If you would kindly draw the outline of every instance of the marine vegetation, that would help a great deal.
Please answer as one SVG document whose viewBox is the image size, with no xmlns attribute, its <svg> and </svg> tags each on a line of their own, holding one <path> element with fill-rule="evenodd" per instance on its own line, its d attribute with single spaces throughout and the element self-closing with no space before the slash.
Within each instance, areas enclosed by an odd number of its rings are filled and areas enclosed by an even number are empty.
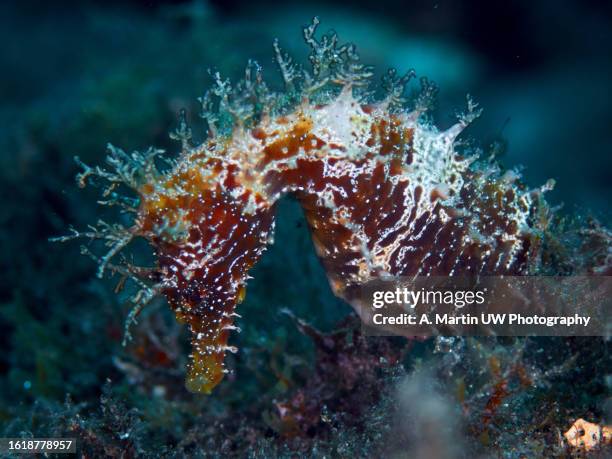
<svg viewBox="0 0 612 459">
<path fill-rule="evenodd" d="M 273 92 L 264 81 L 262 68 L 254 61 L 248 62 L 244 78 L 235 84 L 213 72 L 214 85 L 200 99 L 209 137 L 196 146 L 184 111 L 171 137 L 182 144 L 177 157 L 155 148 L 128 153 L 115 146 L 108 147 L 107 167 L 89 166 L 76 159 L 83 170 L 77 177 L 80 187 L 92 182 L 102 187 L 102 204 L 116 207 L 131 217 L 128 223 L 99 223 L 87 230 L 56 239 L 86 238 L 103 241 L 108 250 L 100 256 L 84 245 L 82 252 L 99 262 L 98 277 L 110 272 L 135 283 L 139 289 L 131 300 L 134 306 L 126 321 L 124 342 L 130 338 L 130 326 L 147 304 L 160 295 L 166 298 L 180 323 L 188 324 L 192 347 L 186 385 L 190 391 L 210 393 L 230 370 L 224 364 L 226 353 L 239 351 L 230 341 L 239 305 L 244 299 L 250 271 L 274 239 L 276 206 L 280 198 L 290 193 L 298 200 L 307 220 L 315 249 L 325 269 L 333 292 L 361 313 L 357 290 L 370 280 L 412 276 L 471 274 L 524 275 L 560 271 L 562 265 L 583 273 L 607 270 L 608 256 L 572 266 L 572 254 L 561 256 L 550 247 L 562 244 L 552 233 L 554 214 L 542 195 L 554 185 L 553 180 L 535 189 L 522 184 L 517 170 L 502 170 L 493 157 L 484 156 L 480 150 L 458 136 L 482 112 L 468 95 L 466 108 L 451 127 L 439 131 L 427 113 L 437 89 L 423 78 L 419 94 L 408 94 L 407 86 L 414 72 L 401 76 L 391 69 L 378 89 L 373 82 L 372 69 L 361 62 L 353 44 L 342 44 L 335 33 L 317 36 L 317 18 L 302 30 L 310 51 L 308 68 L 298 65 L 274 42 L 275 57 L 286 87 Z M 154 263 L 140 265 L 131 261 L 124 250 L 136 239 L 144 239 L 153 248 Z M 602 236 L 606 230 L 599 230 L 584 239 Z M 598 245 L 606 252 L 609 241 Z"/>
</svg>

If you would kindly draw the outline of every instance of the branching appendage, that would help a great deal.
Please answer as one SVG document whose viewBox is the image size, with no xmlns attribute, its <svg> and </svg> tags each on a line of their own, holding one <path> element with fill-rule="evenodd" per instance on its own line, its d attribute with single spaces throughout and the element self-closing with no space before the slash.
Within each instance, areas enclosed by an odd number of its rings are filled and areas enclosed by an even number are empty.
<svg viewBox="0 0 612 459">
<path fill-rule="evenodd" d="M 125 279 L 130 279 L 138 288 L 138 292 L 129 299 L 133 306 L 126 320 L 123 343 L 124 347 L 130 339 L 129 328 L 143 308 L 159 295 L 165 283 L 151 283 L 153 268 L 135 266 L 124 259 L 121 265 L 113 264 L 111 260 L 121 253 L 140 232 L 137 220 L 130 228 L 117 223 L 112 224 L 99 220 L 95 226 L 90 225 L 87 231 L 79 231 L 71 227 L 69 235 L 51 238 L 51 242 L 65 242 L 76 239 L 88 239 L 92 241 L 102 241 L 107 250 L 103 256 L 97 256 L 85 245 L 81 245 L 81 253 L 91 258 L 98 264 L 97 277 L 102 278 L 107 270 L 122 277 L 119 285 L 123 285 Z M 98 166 L 90 167 L 75 156 L 75 161 L 84 170 L 76 176 L 78 186 L 85 187 L 88 181 L 101 181 L 98 186 L 102 185 L 102 196 L 107 199 L 98 201 L 100 205 L 118 206 L 124 211 L 134 214 L 138 212 L 139 198 L 131 198 L 120 194 L 116 191 L 119 187 L 124 186 L 137 193 L 142 185 L 154 182 L 160 175 L 155 165 L 155 159 L 164 151 L 151 148 L 143 153 L 139 152 L 128 153 L 109 144 L 108 148 L 109 154 L 106 160 L 111 169 L 107 170 Z M 183 115 L 175 135 L 186 150 L 192 133 L 187 125 Z"/>
<path fill-rule="evenodd" d="M 306 96 L 313 95 L 330 83 L 342 86 L 357 87 L 369 86 L 373 74 L 372 67 L 361 63 L 354 44 L 339 44 L 337 33 L 333 32 L 323 35 L 320 40 L 316 40 L 316 31 L 320 22 L 318 17 L 315 17 L 310 25 L 303 28 L 304 41 L 312 48 L 309 56 L 312 72 L 304 71 L 304 92 Z"/>
<path fill-rule="evenodd" d="M 134 230 L 130 230 L 119 224 L 109 224 L 99 219 L 97 226 L 89 226 L 90 231 L 85 231 L 81 232 L 74 229 L 70 228 L 72 234 L 64 236 L 56 237 L 49 239 L 53 242 L 65 242 L 76 239 L 82 239 L 99 240 L 104 241 L 105 246 L 110 248 L 105 255 L 101 257 L 97 260 L 99 265 L 97 273 L 97 278 L 102 278 L 109 261 L 130 243 L 134 236 Z"/>
<path fill-rule="evenodd" d="M 420 84 L 421 88 L 419 93 L 417 95 L 414 103 L 415 109 L 418 113 L 423 113 L 431 110 L 435 103 L 437 96 L 439 90 L 436 84 L 431 81 L 426 77 L 420 77 Z"/>
<path fill-rule="evenodd" d="M 136 267 L 128 263 L 124 260 L 122 265 L 117 265 L 107 262 L 106 265 L 108 270 L 113 274 L 118 274 L 122 277 L 119 285 L 122 285 L 125 279 L 130 279 L 139 289 L 129 300 L 132 306 L 124 322 L 124 335 L 122 341 L 122 346 L 126 346 L 132 337 L 130 331 L 131 325 L 137 323 L 136 318 L 149 303 L 161 294 L 164 288 L 168 287 L 167 282 L 163 281 L 156 284 L 150 284 L 144 281 L 153 270 L 149 268 Z M 86 246 L 81 246 L 81 254 L 86 255 L 100 265 L 102 259 L 94 254 Z"/>
<path fill-rule="evenodd" d="M 417 75 L 413 68 L 401 77 L 397 75 L 397 70 L 392 68 L 388 70 L 382 79 L 382 87 L 386 92 L 386 96 L 382 103 L 384 105 L 388 107 L 391 112 L 398 112 L 404 109 L 408 102 L 408 100 L 405 94 L 407 85 Z"/>
<path fill-rule="evenodd" d="M 168 135 L 173 140 L 180 142 L 182 151 L 185 154 L 191 149 L 192 131 L 188 124 L 187 120 L 187 116 L 186 109 L 182 108 L 179 113 L 179 124 L 177 128 Z"/>
<path fill-rule="evenodd" d="M 298 65 L 294 63 L 289 54 L 281 50 L 278 39 L 274 39 L 273 46 L 275 54 L 275 59 L 281 73 L 285 85 L 285 89 L 287 92 L 291 92 L 295 91 L 295 86 L 294 81 L 298 79 L 301 71 Z"/>
</svg>

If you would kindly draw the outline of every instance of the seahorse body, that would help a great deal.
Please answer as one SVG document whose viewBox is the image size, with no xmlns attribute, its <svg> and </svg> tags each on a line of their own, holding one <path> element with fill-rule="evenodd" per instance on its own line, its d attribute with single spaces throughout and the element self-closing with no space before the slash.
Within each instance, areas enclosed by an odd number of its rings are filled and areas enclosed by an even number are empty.
<svg viewBox="0 0 612 459">
<path fill-rule="evenodd" d="M 190 390 L 208 392 L 222 379 L 224 352 L 236 350 L 227 344 L 237 304 L 243 300 L 248 273 L 273 238 L 275 204 L 286 193 L 294 193 L 302 206 L 311 229 L 315 248 L 326 270 L 334 293 L 357 306 L 351 289 L 377 278 L 417 275 L 452 275 L 458 273 L 525 274 L 536 261 L 539 237 L 530 220 L 537 212 L 538 199 L 534 193 L 519 190 L 512 182 L 489 171 L 470 171 L 471 158 L 461 158 L 454 150 L 454 141 L 465 125 L 461 122 L 442 133 L 419 123 L 417 113 L 389 114 L 384 104 L 364 105 L 354 98 L 348 86 L 328 105 L 311 106 L 305 102 L 289 115 L 265 119 L 252 129 L 238 129 L 221 145 L 214 139 L 183 156 L 172 170 L 141 188 L 142 203 L 138 215 L 139 233 L 154 243 L 165 287 L 163 291 L 180 321 L 190 324 L 194 352 L 187 383 Z"/>
<path fill-rule="evenodd" d="M 382 102 L 367 101 L 358 90 L 372 77 L 368 68 L 360 64 L 352 45 L 339 45 L 335 35 L 326 35 L 319 42 L 313 37 L 318 20 L 303 30 L 306 41 L 311 47 L 312 74 L 297 69 L 275 44 L 277 59 L 290 94 L 298 94 L 299 103 L 288 104 L 285 96 L 268 92 L 257 67 L 253 76 L 250 66 L 233 102 L 226 82 L 217 77 L 214 93 L 218 98 L 218 111 L 236 118 L 228 135 L 213 134 L 201 145 L 191 148 L 189 131 L 182 125 L 183 152 L 167 172 L 159 172 L 155 164 L 156 150 L 129 155 L 114 147 L 107 161 L 115 172 L 85 166 L 79 182 L 94 174 L 111 182 L 106 195 L 122 182 L 135 190 L 139 198 L 133 228 L 106 225 L 97 233 L 73 233 L 77 236 L 100 237 L 112 248 L 100 261 L 100 276 L 107 267 L 131 276 L 144 288 L 136 295 L 137 311 L 157 293 L 165 294 L 179 321 L 189 325 L 193 348 L 187 382 L 189 390 L 208 393 L 223 379 L 225 352 L 238 350 L 227 343 L 237 315 L 235 308 L 244 298 L 249 271 L 273 239 L 275 202 L 286 194 L 294 194 L 304 209 L 316 250 L 326 270 L 332 290 L 362 313 L 356 291 L 362 285 L 374 279 L 392 279 L 400 276 L 474 274 L 528 274 L 537 266 L 542 227 L 546 224 L 547 209 L 539 191 L 525 190 L 512 171 L 503 175 L 493 163 L 473 164 L 477 157 L 464 157 L 456 151 L 456 138 L 474 116 L 474 107 L 469 103 L 469 113 L 447 131 L 439 131 L 422 117 L 423 107 L 408 111 L 401 102 L 404 80 L 391 78 L 388 95 Z M 148 271 L 111 266 L 109 262 L 135 236 L 144 237 L 154 246 L 158 265 Z M 210 112 L 211 98 L 203 98 L 203 107 Z M 330 86 L 341 87 L 341 92 L 325 89 Z"/>
</svg>

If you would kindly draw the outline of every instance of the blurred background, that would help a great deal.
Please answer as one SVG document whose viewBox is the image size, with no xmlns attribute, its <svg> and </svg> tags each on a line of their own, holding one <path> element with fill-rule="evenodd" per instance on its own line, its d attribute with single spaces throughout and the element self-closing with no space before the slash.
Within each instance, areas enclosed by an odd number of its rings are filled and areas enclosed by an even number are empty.
<svg viewBox="0 0 612 459">
<path fill-rule="evenodd" d="M 364 62 L 374 65 L 379 77 L 390 67 L 428 77 L 440 87 L 434 118 L 441 129 L 452 125 L 469 92 L 484 109 L 483 116 L 466 132 L 487 150 L 494 146 L 506 167 L 521 166 L 526 182 L 533 188 L 554 177 L 558 187 L 548 196 L 553 205 L 564 203 L 564 212 L 592 215 L 609 224 L 612 193 L 612 96 L 612 7 L 596 1 L 366 1 L 297 3 L 264 1 L 23 1 L 0 4 L 0 187 L 2 195 L 0 245 L 0 432 L 3 436 L 63 434 L 92 439 L 87 448 L 112 456 L 122 449 L 134 453 L 227 453 L 299 451 L 317 445 L 321 452 L 336 452 L 344 440 L 347 455 L 377 441 L 348 422 L 337 391 L 315 408 L 299 408 L 299 393 L 307 394 L 314 367 L 320 374 L 322 353 L 292 317 L 277 312 L 284 307 L 329 333 L 351 310 L 332 296 L 314 253 L 299 209 L 290 199 L 281 204 L 277 243 L 257 267 L 244 305 L 243 334 L 235 338 L 242 352 L 229 360 L 235 371 L 212 397 L 203 399 L 185 393 L 182 384 L 186 352 L 184 331 L 176 325 L 162 302 L 143 315 L 131 347 L 120 348 L 127 293 L 113 294 L 114 281 L 95 279 L 93 262 L 79 255 L 78 244 L 49 244 L 48 237 L 65 234 L 70 223 L 81 229 L 106 214 L 96 207 L 96 190 L 79 190 L 74 182 L 76 154 L 89 164 L 102 164 L 108 141 L 128 151 L 154 145 L 174 152 L 179 148 L 168 137 L 180 108 L 186 108 L 196 139 L 205 138 L 197 100 L 211 83 L 209 70 L 239 79 L 249 57 L 258 60 L 270 85 L 280 88 L 280 78 L 273 60 L 273 38 L 300 63 L 307 59 L 300 29 L 316 15 L 321 19 L 320 33 L 333 28 L 343 41 L 355 42 Z M 608 344 L 596 339 L 585 341 L 491 343 L 475 358 L 491 371 L 488 382 L 479 382 L 468 366 L 443 380 L 453 386 L 426 393 L 431 415 L 421 422 L 450 422 L 441 427 L 451 438 L 472 438 L 481 448 L 517 444 L 515 436 L 535 414 L 553 408 L 563 423 L 573 415 L 603 417 L 610 380 Z M 469 437 L 456 409 L 444 401 L 456 392 L 457 374 L 463 375 L 464 399 L 485 406 L 507 363 L 510 369 L 528 348 L 540 356 L 524 364 L 534 381 L 549 370 L 589 355 L 582 365 L 542 384 L 542 390 L 503 408 L 519 416 L 491 431 L 487 425 Z M 362 393 L 384 387 L 404 387 L 400 400 L 440 376 L 440 368 L 455 368 L 451 355 L 467 357 L 468 344 L 412 343 L 411 359 L 401 370 L 386 368 Z M 353 401 L 377 407 L 366 416 L 392 427 L 403 422 L 381 421 L 388 398 Z M 554 434 L 550 427 L 540 441 L 549 448 Z M 228 425 L 242 438 L 224 441 Z M 428 368 L 415 375 L 409 372 L 425 362 Z M 569 390 L 564 406 L 555 397 Z M 571 381 L 584 385 L 572 389 Z"/>
</svg>

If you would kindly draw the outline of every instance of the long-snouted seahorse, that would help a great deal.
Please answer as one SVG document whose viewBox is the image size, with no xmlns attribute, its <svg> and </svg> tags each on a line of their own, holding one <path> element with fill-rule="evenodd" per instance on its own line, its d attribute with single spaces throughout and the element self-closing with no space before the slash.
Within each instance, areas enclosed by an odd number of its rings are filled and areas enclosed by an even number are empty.
<svg viewBox="0 0 612 459">
<path fill-rule="evenodd" d="M 316 19 L 303 33 L 311 48 L 311 73 L 299 68 L 275 45 L 277 59 L 287 86 L 286 93 L 272 94 L 261 80 L 259 67 L 250 64 L 246 79 L 233 90 L 217 74 L 215 87 L 202 100 L 211 133 L 205 143 L 192 148 L 190 133 L 184 122 L 174 136 L 183 141 L 183 153 L 162 173 L 154 163 L 159 150 L 128 154 L 112 146 L 108 161 L 115 171 L 86 167 L 79 179 L 82 184 L 89 175 L 99 175 L 112 183 L 105 195 L 113 195 L 116 184 L 128 184 L 139 196 L 134 208 L 116 196 L 109 201 L 135 211 L 134 226 L 104 225 L 94 232 L 74 234 L 105 239 L 111 250 L 100 260 L 100 276 L 105 268 L 131 276 L 141 287 L 128 322 L 157 294 L 165 295 L 179 320 L 190 327 L 193 351 L 186 384 L 190 391 L 209 393 L 224 377 L 224 353 L 238 350 L 227 343 L 234 326 L 235 308 L 243 300 L 249 271 L 273 239 L 275 202 L 291 192 L 304 208 L 316 250 L 326 270 L 333 292 L 359 310 L 354 288 L 375 279 L 411 275 L 500 274 L 528 274 L 538 263 L 542 224 L 546 224 L 547 207 L 540 195 L 544 188 L 528 190 L 518 183 L 516 172 L 501 173 L 493 163 L 457 153 L 456 138 L 478 113 L 473 102 L 455 125 L 441 132 L 422 117 L 425 106 L 419 102 L 413 110 L 404 109 L 403 94 L 407 78 L 397 78 L 392 71 L 386 80 L 387 97 L 380 101 L 367 100 L 362 89 L 371 77 L 370 69 L 360 63 L 352 45 L 339 45 L 334 34 L 315 40 Z M 109 261 L 136 236 L 146 238 L 156 250 L 157 266 L 149 269 L 116 266 Z M 224 114 L 234 118 L 226 133 L 218 132 Z"/>
</svg>

